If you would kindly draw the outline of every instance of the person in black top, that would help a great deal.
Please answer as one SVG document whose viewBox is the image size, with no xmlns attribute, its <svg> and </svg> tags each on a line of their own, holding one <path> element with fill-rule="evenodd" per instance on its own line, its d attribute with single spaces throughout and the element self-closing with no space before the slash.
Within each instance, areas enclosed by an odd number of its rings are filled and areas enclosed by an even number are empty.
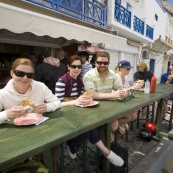
<svg viewBox="0 0 173 173">
<path fill-rule="evenodd" d="M 50 49 L 42 49 L 42 53 L 43 61 L 42 63 L 36 66 L 35 73 L 35 80 L 42 82 L 51 90 L 54 95 L 55 92 L 55 84 L 59 77 L 65 74 L 66 72 L 66 66 L 62 63 L 60 62 L 58 58 L 54 58 Z"/>
<path fill-rule="evenodd" d="M 63 63 L 66 67 L 66 73 L 68 71 L 67 66 L 67 57 L 66 59 L 64 50 L 60 49 L 56 51 L 55 54 L 55 58 L 58 58 L 62 64 Z"/>
<path fill-rule="evenodd" d="M 38 58 L 36 54 L 34 53 L 30 53 L 29 58 L 31 60 L 35 67 L 38 65 Z"/>
<path fill-rule="evenodd" d="M 152 76 L 153 78 L 153 73 L 149 71 L 149 69 L 148 65 L 144 62 L 139 62 L 137 65 L 137 71 L 138 72 L 134 73 L 134 82 L 136 82 L 138 80 L 144 80 L 144 83 L 148 78 L 151 83 L 151 80 Z"/>
<path fill-rule="evenodd" d="M 153 77 L 153 73 L 150 72 L 149 69 L 148 65 L 144 62 L 139 62 L 137 65 L 137 71 L 138 72 L 134 73 L 134 82 L 138 81 L 139 80 L 144 80 L 145 83 L 147 79 L 151 82 L 151 78 Z M 147 112 L 147 108 L 146 110 L 147 107 L 146 106 L 142 108 L 142 113 L 144 116 Z M 144 88 L 144 85 L 143 86 Z"/>
</svg>

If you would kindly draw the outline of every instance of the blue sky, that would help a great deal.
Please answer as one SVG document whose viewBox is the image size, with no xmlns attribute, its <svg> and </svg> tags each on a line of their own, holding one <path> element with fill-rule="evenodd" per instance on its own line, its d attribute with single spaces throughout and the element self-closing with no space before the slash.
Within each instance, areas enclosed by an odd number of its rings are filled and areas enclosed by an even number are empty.
<svg viewBox="0 0 173 173">
<path fill-rule="evenodd" d="M 166 12 L 165 9 L 164 10 L 161 4 L 161 0 L 156 0 L 156 1 L 160 6 L 164 12 Z M 173 0 L 167 0 L 168 4 L 173 6 Z M 173 17 L 173 16 L 172 16 L 168 14 L 170 17 Z"/>
</svg>

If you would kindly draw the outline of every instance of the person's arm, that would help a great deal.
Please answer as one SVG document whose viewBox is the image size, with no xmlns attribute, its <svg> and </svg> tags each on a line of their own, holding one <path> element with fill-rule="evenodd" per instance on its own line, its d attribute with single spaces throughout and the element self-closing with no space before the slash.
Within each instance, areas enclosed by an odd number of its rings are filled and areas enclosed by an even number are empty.
<svg viewBox="0 0 173 173">
<path fill-rule="evenodd" d="M 8 118 L 6 114 L 6 111 L 2 111 L 1 113 L 0 111 L 0 124 L 4 123 L 7 119 L 8 121 Z"/>
<path fill-rule="evenodd" d="M 14 106 L 4 111 L 0 112 L 0 124 L 4 123 L 5 121 L 9 119 L 13 119 L 23 116 L 28 113 L 28 108 L 27 108 L 23 106 Z"/>
<path fill-rule="evenodd" d="M 55 94 L 58 99 L 62 102 L 64 100 L 65 92 L 65 83 L 61 80 L 63 79 L 60 79 L 56 82 L 55 87 Z"/>
<path fill-rule="evenodd" d="M 47 108 L 46 112 L 56 111 L 55 110 L 62 107 L 63 106 L 60 100 L 53 94 L 52 95 L 52 91 L 44 84 L 40 83 L 43 85 L 44 85 L 43 90 L 44 96 L 44 100 L 46 104 L 46 110 Z M 40 88 L 41 90 L 41 87 Z"/>
<path fill-rule="evenodd" d="M 166 84 L 170 84 L 172 81 L 173 78 L 170 74 L 167 78 Z"/>
<path fill-rule="evenodd" d="M 91 88 L 86 90 L 89 94 L 91 94 L 93 99 L 99 100 L 103 100 L 116 99 L 121 97 L 124 96 L 125 91 L 124 91 L 122 87 L 119 88 L 119 89 L 114 92 L 110 93 L 100 93 Z"/>
<path fill-rule="evenodd" d="M 163 83 L 170 84 L 172 80 L 169 76 L 171 75 L 163 74 L 161 75 L 161 79 L 160 83 Z"/>
</svg>

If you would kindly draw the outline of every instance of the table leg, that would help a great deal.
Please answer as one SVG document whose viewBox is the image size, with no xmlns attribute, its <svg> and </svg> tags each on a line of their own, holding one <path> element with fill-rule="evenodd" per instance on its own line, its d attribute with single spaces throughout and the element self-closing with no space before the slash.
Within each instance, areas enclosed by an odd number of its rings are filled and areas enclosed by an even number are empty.
<svg viewBox="0 0 173 173">
<path fill-rule="evenodd" d="M 164 101 L 163 97 L 162 100 L 161 98 L 158 104 L 156 118 L 157 129 L 156 132 L 156 137 L 159 137 L 159 133 L 161 128 L 162 119 L 163 105 L 163 99 Z"/>
<path fill-rule="evenodd" d="M 108 149 L 110 149 L 111 143 L 111 122 L 110 122 L 104 125 L 104 132 L 105 146 L 107 146 Z M 110 163 L 104 156 L 103 165 L 103 173 L 109 173 L 110 171 Z"/>
<path fill-rule="evenodd" d="M 45 167 L 47 167 L 49 169 L 49 173 L 53 173 L 53 168 L 51 155 L 51 151 L 50 150 L 46 150 L 48 151 L 45 151 L 41 154 L 43 154 L 43 160 Z"/>
</svg>

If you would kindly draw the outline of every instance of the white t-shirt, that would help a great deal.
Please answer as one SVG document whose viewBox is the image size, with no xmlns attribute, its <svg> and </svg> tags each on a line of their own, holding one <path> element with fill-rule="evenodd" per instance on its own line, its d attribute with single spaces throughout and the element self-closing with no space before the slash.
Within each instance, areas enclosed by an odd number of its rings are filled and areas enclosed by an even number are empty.
<svg viewBox="0 0 173 173">
<path fill-rule="evenodd" d="M 130 87 L 127 77 L 126 75 L 125 77 L 125 81 L 124 85 L 123 85 L 121 77 L 119 74 L 116 74 L 116 75 L 118 79 L 118 81 L 123 87 L 123 88 L 127 89 L 126 88 Z"/>
</svg>

